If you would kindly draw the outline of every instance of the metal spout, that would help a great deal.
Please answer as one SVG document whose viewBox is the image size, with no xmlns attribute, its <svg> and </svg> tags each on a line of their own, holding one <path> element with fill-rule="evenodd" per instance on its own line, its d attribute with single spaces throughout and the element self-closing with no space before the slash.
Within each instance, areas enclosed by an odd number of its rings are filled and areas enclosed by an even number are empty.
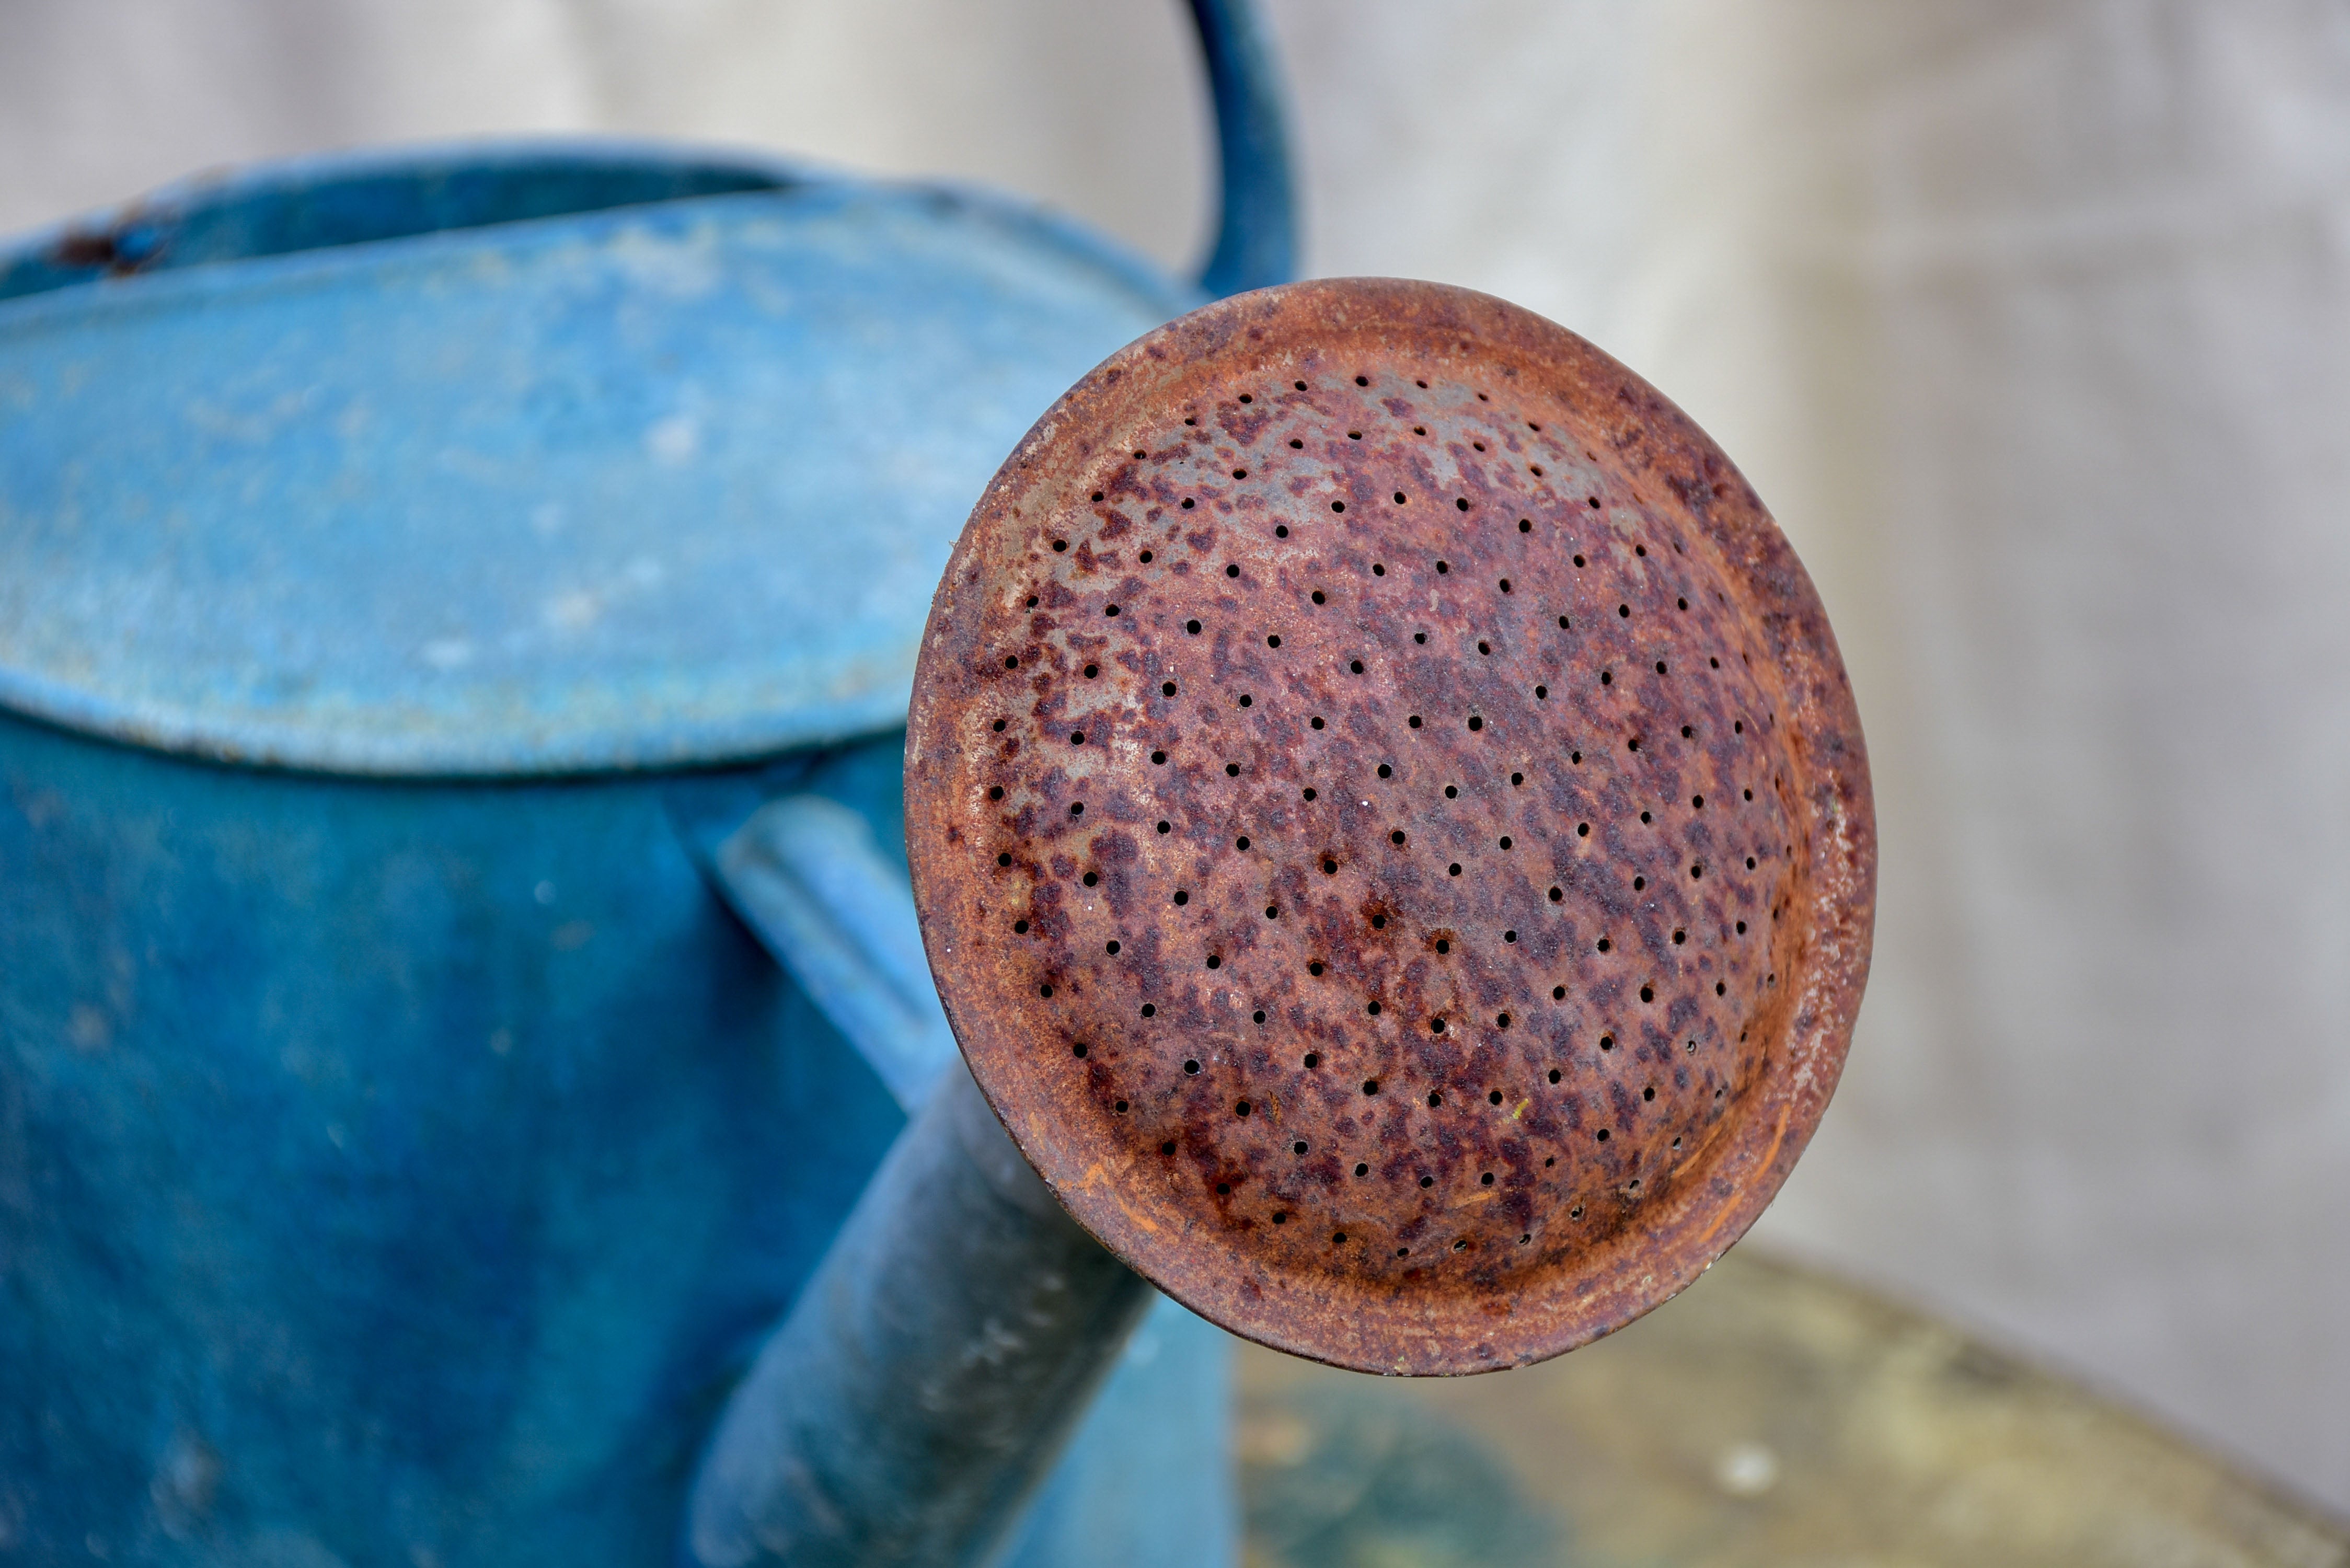
<svg viewBox="0 0 2350 1568">
<path fill-rule="evenodd" d="M 803 1296 L 732 1398 L 691 1498 L 684 1557 L 699 1568 L 785 1563 L 808 1568 L 938 1568 L 986 1562 L 1045 1472 L 1152 1296 L 1148 1286 L 1067 1217 L 1013 1145 L 961 1064 L 954 1065 L 896 1143 Z"/>
</svg>

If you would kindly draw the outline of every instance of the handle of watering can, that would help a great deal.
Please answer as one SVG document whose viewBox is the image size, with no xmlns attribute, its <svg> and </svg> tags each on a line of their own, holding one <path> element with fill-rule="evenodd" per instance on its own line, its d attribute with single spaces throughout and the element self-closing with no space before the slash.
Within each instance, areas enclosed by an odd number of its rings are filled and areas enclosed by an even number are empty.
<svg viewBox="0 0 2350 1568">
<path fill-rule="evenodd" d="M 1266 27 L 1253 0 L 1189 0 L 1210 80 L 1218 135 L 1221 202 L 1217 234 L 1198 277 L 1202 289 L 1218 297 L 1289 281 L 1296 275 L 1297 203 L 1282 88 Z"/>
</svg>

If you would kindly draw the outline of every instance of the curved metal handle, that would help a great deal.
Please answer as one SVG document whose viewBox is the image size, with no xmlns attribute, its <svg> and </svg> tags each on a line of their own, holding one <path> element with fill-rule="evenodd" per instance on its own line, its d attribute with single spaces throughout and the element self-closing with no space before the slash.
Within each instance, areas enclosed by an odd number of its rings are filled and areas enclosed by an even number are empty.
<svg viewBox="0 0 2350 1568">
<path fill-rule="evenodd" d="M 1284 99 L 1269 37 L 1253 0 L 1189 0 L 1209 75 L 1218 133 L 1221 204 L 1217 235 L 1198 277 L 1201 288 L 1218 297 L 1290 281 L 1296 274 L 1298 247 L 1296 200 Z"/>
</svg>

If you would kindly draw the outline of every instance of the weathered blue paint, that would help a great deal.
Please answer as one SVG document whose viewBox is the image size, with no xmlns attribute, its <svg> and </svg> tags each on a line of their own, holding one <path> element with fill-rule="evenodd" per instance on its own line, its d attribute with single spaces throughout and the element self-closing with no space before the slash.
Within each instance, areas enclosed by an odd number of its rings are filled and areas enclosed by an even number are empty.
<svg viewBox="0 0 2350 1568">
<path fill-rule="evenodd" d="M 702 777 L 426 785 L 220 769 L 0 718 L 0 1517 L 24 1562 L 82 1561 L 90 1535 L 118 1562 L 655 1563 L 673 1546 L 683 1485 L 723 1395 L 809 1271 L 902 1119 L 881 1084 L 709 892 L 676 822 L 733 812 L 774 787 L 837 787 L 878 820 L 893 815 L 895 737 L 873 743 L 882 767 L 824 769 L 806 760 Z"/>
<path fill-rule="evenodd" d="M 862 815 L 827 796 L 794 793 L 763 806 L 718 846 L 710 861 L 719 892 L 868 1063 L 910 1116 L 958 1057 L 954 1038 L 931 980 L 904 863 L 889 856 Z"/>
<path fill-rule="evenodd" d="M 569 138 L 559 141 L 470 142 L 440 148 L 403 148 L 296 158 L 190 179 L 151 192 L 114 211 L 62 222 L 23 236 L 0 254 L 0 300 L 101 280 L 395 239 L 724 193 L 788 190 L 828 176 L 794 162 L 764 155 L 668 147 L 634 140 Z"/>
<path fill-rule="evenodd" d="M 1246 0 L 1191 0 L 1208 71 L 1219 136 L 1221 211 L 1219 229 L 1200 278 L 1201 288 L 1218 297 L 1289 281 L 1297 275 L 1298 205 L 1278 63 L 1262 15 Z"/>
<path fill-rule="evenodd" d="M 961 1064 L 949 1070 L 889 1152 L 793 1309 L 730 1399 L 691 1492 L 681 1559 L 691 1568 L 982 1568 L 1151 1302 L 1152 1289 L 1070 1218 L 1015 1147 Z"/>
<path fill-rule="evenodd" d="M 402 775 L 505 774 L 725 762 L 870 732 L 903 717 L 921 619 L 961 519 L 1008 449 L 1058 392 L 1107 352 L 1199 297 L 1066 226 L 989 196 L 824 179 L 777 191 L 708 196 L 206 265 L 57 290 L 0 305 L 0 701 L 19 711 L 156 747 L 291 766 Z"/>
<path fill-rule="evenodd" d="M 762 807 L 715 847 L 710 867 L 721 893 L 914 1116 L 830 1247 L 816 1278 L 736 1390 L 696 1477 L 684 1563 L 733 1568 L 776 1555 L 779 1539 L 801 1542 L 785 1561 L 930 1562 L 937 1542 L 961 1542 L 957 1562 L 981 1562 L 1052 1464 L 1058 1438 L 1082 1415 L 1084 1422 L 1007 1555 L 1012 1568 L 1109 1562 L 1174 1568 L 1231 1568 L 1239 1534 L 1231 1457 L 1222 1440 L 1230 1390 L 1226 1336 L 1109 1262 L 1052 1201 L 973 1096 L 930 976 L 906 874 L 858 812 L 824 794 L 795 792 Z M 920 1108 L 942 1081 L 958 1082 L 1001 1173 L 994 1183 Z M 1130 1303 L 1152 1298 L 1143 1328 L 1129 1340 Z M 975 1386 L 956 1376 L 975 1360 L 990 1369 Z M 1022 1338 L 1050 1349 L 1045 1357 L 1012 1354 Z M 1032 1273 L 1053 1281 L 1042 1301 L 1029 1298 Z M 1088 1414 L 1081 1407 L 1104 1375 L 1108 1382 Z M 998 1189 L 1008 1181 L 1027 1202 L 1006 1202 Z M 873 1386 L 877 1354 L 892 1385 Z"/>
<path fill-rule="evenodd" d="M 567 142 L 306 160 L 204 182 L 0 248 L 0 1555 L 25 1562 L 319 1564 L 624 1563 L 667 1556 L 711 1422 L 903 1123 L 882 1082 L 710 890 L 715 846 L 778 794 L 816 793 L 859 813 L 899 867 L 897 735 L 930 587 L 972 498 L 1026 423 L 1087 365 L 1201 296 L 1078 227 L 993 195 L 630 143 Z M 1286 178 L 1247 168 L 1282 146 L 1244 7 L 1201 0 L 1227 151 L 1217 286 L 1277 282 L 1291 244 Z M 1130 1361 L 1027 1529 L 1021 1564 L 1085 1562 L 1118 1468 L 1117 1391 L 1146 1411 L 1139 1442 L 1217 1442 L 1222 1348 L 1194 1333 L 1189 1400 L 1167 1397 L 1168 1361 Z M 1230 1519 L 1229 1485 L 1211 1465 L 1193 1521 Z M 1161 1535 L 1132 1565 L 1215 1561 Z"/>
</svg>

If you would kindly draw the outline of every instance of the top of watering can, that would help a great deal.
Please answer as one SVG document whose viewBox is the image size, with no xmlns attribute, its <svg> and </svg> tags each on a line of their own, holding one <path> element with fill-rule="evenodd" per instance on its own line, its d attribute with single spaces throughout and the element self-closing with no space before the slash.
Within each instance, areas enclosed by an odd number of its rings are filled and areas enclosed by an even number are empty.
<svg viewBox="0 0 2350 1568">
<path fill-rule="evenodd" d="M 920 625 L 958 525 L 1002 456 L 1063 388 L 1111 350 L 1201 296 L 1073 223 L 971 190 L 872 183 L 771 162 L 611 143 L 565 143 L 302 161 L 164 194 L 104 223 L 54 230 L 0 257 L 0 704 L 123 740 L 231 759 L 372 774 L 503 774 L 717 763 L 888 726 L 904 715 Z"/>
</svg>

